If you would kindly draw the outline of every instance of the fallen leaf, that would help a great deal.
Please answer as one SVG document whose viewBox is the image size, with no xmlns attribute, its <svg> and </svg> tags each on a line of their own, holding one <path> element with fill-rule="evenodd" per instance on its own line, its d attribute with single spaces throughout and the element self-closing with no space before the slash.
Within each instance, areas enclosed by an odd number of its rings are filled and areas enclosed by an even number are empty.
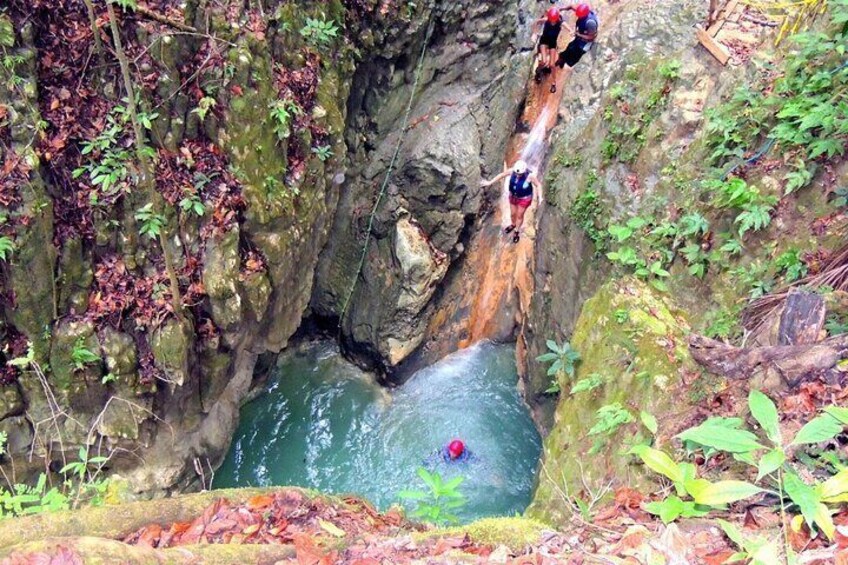
<svg viewBox="0 0 848 565">
<path fill-rule="evenodd" d="M 331 522 L 320 519 L 318 521 L 321 528 L 332 535 L 336 537 L 346 537 L 346 532 Z"/>
</svg>

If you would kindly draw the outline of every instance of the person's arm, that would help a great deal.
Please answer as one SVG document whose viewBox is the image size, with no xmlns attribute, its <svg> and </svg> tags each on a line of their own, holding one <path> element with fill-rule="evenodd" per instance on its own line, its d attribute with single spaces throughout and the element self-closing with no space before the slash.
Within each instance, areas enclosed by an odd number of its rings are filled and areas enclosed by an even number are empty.
<svg viewBox="0 0 848 565">
<path fill-rule="evenodd" d="M 480 183 L 482 187 L 487 187 L 492 185 L 507 177 L 511 172 L 508 170 L 502 173 L 489 181 L 484 180 Z"/>
<path fill-rule="evenodd" d="M 541 26 L 545 23 L 546 19 L 547 18 L 542 17 L 538 19 L 537 19 L 534 24 L 537 27 Z"/>
<path fill-rule="evenodd" d="M 542 193 L 543 191 L 543 187 L 542 183 L 535 174 L 534 175 L 530 175 L 529 179 L 535 188 L 534 191 L 534 196 L 537 204 L 541 204 Z"/>
</svg>

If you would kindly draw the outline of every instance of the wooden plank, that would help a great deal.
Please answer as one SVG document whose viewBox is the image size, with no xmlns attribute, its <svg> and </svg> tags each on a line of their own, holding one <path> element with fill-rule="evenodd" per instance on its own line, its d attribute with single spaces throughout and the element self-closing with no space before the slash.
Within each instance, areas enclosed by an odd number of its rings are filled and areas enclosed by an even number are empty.
<svg viewBox="0 0 848 565">
<path fill-rule="evenodd" d="M 729 60 L 731 55 L 728 49 L 717 41 L 704 30 L 698 27 L 695 31 L 700 42 L 722 65 L 726 65 Z"/>
<path fill-rule="evenodd" d="M 705 32 L 714 38 L 719 32 L 726 22 L 728 18 L 737 8 L 739 4 L 739 0 L 730 0 L 723 10 L 721 10 L 714 24 L 709 27 Z"/>
</svg>

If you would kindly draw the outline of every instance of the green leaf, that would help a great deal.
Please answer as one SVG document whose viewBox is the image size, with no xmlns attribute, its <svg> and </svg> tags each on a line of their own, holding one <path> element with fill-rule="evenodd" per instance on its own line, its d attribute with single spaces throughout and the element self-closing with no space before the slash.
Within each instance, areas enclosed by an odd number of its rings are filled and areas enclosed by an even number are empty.
<svg viewBox="0 0 848 565">
<path fill-rule="evenodd" d="M 842 407 L 833 406 L 829 406 L 824 409 L 825 413 L 831 416 L 840 422 L 844 425 L 848 425 L 848 408 Z"/>
<path fill-rule="evenodd" d="M 816 521 L 816 517 L 819 511 L 818 506 L 821 501 L 819 494 L 811 487 L 802 481 L 795 473 L 787 472 L 784 476 L 784 490 L 795 505 L 797 505 L 805 520 L 812 530 Z"/>
<path fill-rule="evenodd" d="M 697 504 L 712 506 L 718 506 L 738 501 L 755 495 L 763 491 L 762 489 L 752 484 L 743 481 L 733 480 L 726 480 L 710 484 L 692 496 Z"/>
<path fill-rule="evenodd" d="M 745 453 L 765 448 L 757 440 L 756 436 L 750 432 L 716 425 L 709 420 L 698 426 L 687 430 L 676 436 L 685 441 L 690 441 L 719 450 L 731 453 Z"/>
<path fill-rule="evenodd" d="M 658 515 L 665 525 L 672 522 L 682 515 L 684 508 L 684 503 L 678 496 L 671 496 L 660 502 L 652 502 L 645 505 L 645 510 L 652 514 Z"/>
<path fill-rule="evenodd" d="M 840 496 L 848 491 L 848 467 L 847 467 L 838 473 L 819 485 L 818 484 L 817 491 L 823 501 L 828 502 L 832 499 Z"/>
<path fill-rule="evenodd" d="M 779 417 L 777 409 L 775 405 L 771 399 L 761 392 L 757 390 L 750 390 L 748 401 L 752 415 L 760 425 L 770 440 L 777 445 L 782 445 L 782 440 L 779 425 Z"/>
<path fill-rule="evenodd" d="M 821 503 L 817 503 L 816 510 L 814 517 L 815 522 L 824 534 L 831 540 L 833 541 L 836 530 L 830 511 L 826 505 Z"/>
<path fill-rule="evenodd" d="M 793 445 L 812 444 L 819 443 L 831 439 L 841 432 L 843 428 L 842 423 L 832 416 L 828 414 L 824 414 L 815 418 L 803 426 L 799 431 L 792 442 Z"/>
<path fill-rule="evenodd" d="M 639 445 L 631 449 L 630 453 L 637 455 L 644 463 L 649 468 L 655 472 L 664 475 L 673 482 L 683 482 L 685 478 L 682 473 L 680 467 L 665 453 L 656 449 L 643 445 Z"/>
<path fill-rule="evenodd" d="M 717 519 L 717 521 L 728 538 L 739 548 L 744 550 L 745 546 L 745 538 L 737 527 L 733 524 L 721 519 Z"/>
<path fill-rule="evenodd" d="M 644 426 L 654 435 L 657 433 L 658 427 L 658 423 L 655 417 L 651 414 L 645 411 L 640 411 L 640 419 Z"/>
<path fill-rule="evenodd" d="M 785 461 L 785 454 L 781 448 L 777 448 L 765 454 L 760 460 L 757 466 L 758 470 L 757 480 L 758 482 L 764 477 L 780 468 Z"/>
</svg>

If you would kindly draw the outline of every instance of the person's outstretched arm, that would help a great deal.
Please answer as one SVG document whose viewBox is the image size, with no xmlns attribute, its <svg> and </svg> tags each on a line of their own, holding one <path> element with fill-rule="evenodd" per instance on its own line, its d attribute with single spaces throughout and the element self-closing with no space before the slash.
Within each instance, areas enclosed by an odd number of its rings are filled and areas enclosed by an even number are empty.
<svg viewBox="0 0 848 565">
<path fill-rule="evenodd" d="M 488 181 L 482 180 L 480 184 L 482 187 L 487 187 L 492 185 L 502 180 L 511 174 L 511 171 L 507 170 L 502 173 L 494 178 Z"/>
</svg>

